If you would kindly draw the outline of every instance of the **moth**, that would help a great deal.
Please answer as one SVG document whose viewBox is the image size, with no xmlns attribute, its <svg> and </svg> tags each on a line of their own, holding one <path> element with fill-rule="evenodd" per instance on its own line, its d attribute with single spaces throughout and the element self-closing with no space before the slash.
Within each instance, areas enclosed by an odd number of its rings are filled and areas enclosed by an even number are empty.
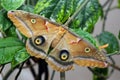
<svg viewBox="0 0 120 80">
<path fill-rule="evenodd" d="M 84 39 L 65 28 L 66 27 L 59 24 L 58 24 L 38 15 L 20 10 L 16 10 L 14 11 L 10 11 L 8 12 L 8 16 L 10 19 L 14 24 L 19 31 L 28 38 L 26 42 L 26 48 L 29 54 L 37 58 L 45 59 L 46 62 L 55 70 L 62 72 L 70 70 L 74 68 L 74 64 L 76 64 L 80 66 L 93 67 L 97 67 L 102 68 L 107 67 L 106 58 L 104 54 L 98 49 L 96 48 L 90 43 Z"/>
</svg>

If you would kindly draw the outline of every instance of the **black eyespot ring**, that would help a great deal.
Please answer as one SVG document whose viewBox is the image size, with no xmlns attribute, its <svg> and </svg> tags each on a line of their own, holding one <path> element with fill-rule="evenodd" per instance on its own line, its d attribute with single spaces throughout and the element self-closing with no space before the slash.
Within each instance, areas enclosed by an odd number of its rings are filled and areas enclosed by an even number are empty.
<svg viewBox="0 0 120 80">
<path fill-rule="evenodd" d="M 86 53 L 90 52 L 91 49 L 87 47 L 86 46 L 85 51 Z"/>
<path fill-rule="evenodd" d="M 59 57 L 62 61 L 66 61 L 69 57 L 69 52 L 66 50 L 61 50 L 59 56 Z"/>
<path fill-rule="evenodd" d="M 37 45 L 43 45 L 45 42 L 45 38 L 42 36 L 38 36 L 34 39 L 34 43 Z"/>
<path fill-rule="evenodd" d="M 31 19 L 31 23 L 36 23 L 36 19 Z"/>
</svg>

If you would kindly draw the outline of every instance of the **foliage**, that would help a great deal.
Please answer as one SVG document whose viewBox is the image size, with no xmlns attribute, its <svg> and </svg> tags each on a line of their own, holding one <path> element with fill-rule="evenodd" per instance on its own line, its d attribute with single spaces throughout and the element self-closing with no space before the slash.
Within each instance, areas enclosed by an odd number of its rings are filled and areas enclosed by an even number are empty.
<svg viewBox="0 0 120 80">
<path fill-rule="evenodd" d="M 113 52 L 119 51 L 120 47 L 119 49 L 119 44 L 117 39 L 114 35 L 114 34 L 111 33 L 106 31 L 104 32 L 103 32 L 99 35 L 97 37 L 98 40 L 101 45 L 108 44 L 109 45 L 106 49 L 106 51 L 110 54 L 111 53 L 115 53 Z"/>
<path fill-rule="evenodd" d="M 41 15 L 42 16 L 49 18 L 52 21 L 62 24 L 66 24 L 67 22 L 70 18 L 72 16 L 76 13 L 77 10 L 81 9 L 71 20 L 67 25 L 72 32 L 83 38 L 87 40 L 96 47 L 98 48 L 98 45 L 95 38 L 90 35 L 92 34 L 89 34 L 93 32 L 96 23 L 101 16 L 105 17 L 104 19 L 104 23 L 108 13 L 104 14 L 104 6 L 101 6 L 101 5 L 98 0 L 90 0 L 83 8 L 82 4 L 86 2 L 87 0 L 46 0 L 0 0 L 0 32 L 1 32 L 3 36 L 4 37 L 0 39 L 0 64 L 3 65 L 10 63 L 12 64 L 12 67 L 14 67 L 18 66 L 26 61 L 30 58 L 30 56 L 27 52 L 24 45 L 23 40 L 19 39 L 18 37 L 19 37 L 13 24 L 7 17 L 6 13 L 10 10 L 14 10 L 18 9 Z M 118 54 L 119 51 L 120 53 L 119 43 L 115 35 L 107 31 L 104 31 L 104 27 L 106 26 L 103 26 L 103 31 L 97 37 L 98 43 L 101 45 L 108 43 L 109 45 L 106 49 L 107 54 Z M 103 77 L 105 77 L 109 76 L 108 71 L 109 73 L 109 68 L 102 69 L 96 68 L 91 70 L 96 73 L 101 74 L 102 74 Z M 93 80 L 100 80 L 103 79 L 99 77 L 99 75 L 93 74 L 94 75 Z M 120 8 L 120 0 L 118 0 L 118 4 L 116 8 Z M 119 30 L 118 37 L 120 40 L 120 32 Z M 110 9 L 109 9 L 111 5 L 110 4 L 107 10 L 109 12 Z M 106 4 L 110 3 L 110 1 L 108 1 Z M 20 35 L 25 39 L 24 36 Z"/>
<path fill-rule="evenodd" d="M 11 10 L 15 10 L 21 6 L 24 2 L 26 0 L 15 0 L 17 1 L 11 0 L 1 0 L 1 6 L 8 11 Z"/>
<path fill-rule="evenodd" d="M 22 45 L 24 44 L 20 42 L 19 39 L 10 37 L 6 38 L 4 38 L 0 39 L 0 55 L 1 53 L 0 60 L 0 64 L 4 64 L 12 61 L 15 54 L 20 50 L 21 50 L 24 45 Z"/>
<path fill-rule="evenodd" d="M 0 28 L 2 31 L 6 31 L 12 24 L 13 23 L 9 23 L 11 22 L 6 18 L 7 14 L 6 16 L 6 11 L 2 11 L 1 9 L 0 14 Z"/>
<path fill-rule="evenodd" d="M 118 0 L 118 8 L 120 8 L 120 0 Z"/>
</svg>

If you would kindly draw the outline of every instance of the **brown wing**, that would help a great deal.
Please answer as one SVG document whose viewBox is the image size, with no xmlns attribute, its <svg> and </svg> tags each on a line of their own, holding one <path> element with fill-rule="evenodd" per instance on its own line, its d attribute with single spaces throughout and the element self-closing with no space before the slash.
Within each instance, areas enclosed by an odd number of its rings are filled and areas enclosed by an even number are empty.
<svg viewBox="0 0 120 80">
<path fill-rule="evenodd" d="M 56 36 L 54 35 L 56 34 L 43 34 L 45 35 L 34 36 L 30 38 L 28 38 L 26 44 L 26 48 L 29 54 L 32 56 L 39 58 L 45 59 L 46 58 L 48 54 L 47 54 L 49 49 L 51 45 L 51 43 Z"/>
<path fill-rule="evenodd" d="M 73 60 L 71 55 L 69 51 L 69 47 L 64 40 L 64 39 L 63 37 L 52 51 L 51 51 L 46 59 L 46 60 L 51 67 L 55 70 L 62 72 L 67 71 L 73 69 Z"/>
<path fill-rule="evenodd" d="M 59 31 L 55 34 L 47 34 L 36 36 L 34 36 L 28 39 L 26 43 L 26 48 L 28 52 L 29 52 L 31 56 L 34 56 L 38 58 L 46 59 L 46 60 L 51 67 L 55 70 L 59 71 L 63 72 L 61 71 L 66 71 L 72 69 L 73 67 L 73 61 L 71 56 L 69 52 L 69 47 L 64 40 L 64 35 L 66 32 L 66 30 L 64 28 L 60 27 L 59 26 Z M 52 48 L 52 49 L 50 52 L 49 49 Z"/>
<path fill-rule="evenodd" d="M 64 39 L 69 47 L 70 49 L 69 48 L 70 53 L 73 58 L 73 61 L 77 64 L 81 66 L 96 67 L 101 67 L 102 68 L 107 66 L 106 59 L 103 53 L 101 52 L 92 45 L 85 40 L 76 36 L 70 32 L 68 31 L 65 36 L 65 39 Z"/>
<path fill-rule="evenodd" d="M 16 11 L 10 11 L 8 12 L 8 16 L 12 22 L 13 22 L 16 27 L 21 33 L 27 37 L 30 37 L 38 35 L 47 34 L 52 33 L 56 33 L 58 31 L 58 27 L 59 25 L 51 23 L 51 22 L 44 18 L 40 16 L 27 12 L 19 10 L 14 10 Z"/>
</svg>

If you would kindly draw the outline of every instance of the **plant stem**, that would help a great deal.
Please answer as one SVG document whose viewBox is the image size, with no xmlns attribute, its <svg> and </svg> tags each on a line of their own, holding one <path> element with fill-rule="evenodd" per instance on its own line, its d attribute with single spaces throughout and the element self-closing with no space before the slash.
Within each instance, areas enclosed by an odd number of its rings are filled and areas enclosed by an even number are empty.
<svg viewBox="0 0 120 80">
<path fill-rule="evenodd" d="M 12 73 L 15 69 L 10 69 L 7 73 L 3 78 L 3 80 L 7 80 L 8 78 Z"/>
<path fill-rule="evenodd" d="M 107 54 L 106 56 L 109 57 L 109 56 L 118 55 L 120 54 L 120 51 L 115 51 L 117 52 Z"/>
<path fill-rule="evenodd" d="M 76 12 L 68 19 L 64 25 L 64 26 L 68 26 L 70 24 L 68 23 L 72 23 L 71 22 L 79 13 L 85 6 L 90 0 L 85 0 L 79 7 L 77 11 L 76 9 Z"/>
<path fill-rule="evenodd" d="M 108 65 L 117 70 L 120 71 L 120 67 L 116 65 L 115 66 L 115 62 L 111 56 L 109 56 L 109 57 L 112 62 L 112 64 L 108 62 L 107 61 Z"/>
<path fill-rule="evenodd" d="M 117 9 L 119 9 L 119 7 L 117 6 L 115 6 L 111 8 L 110 11 Z"/>
<path fill-rule="evenodd" d="M 48 80 L 49 74 L 47 65 L 49 65 L 44 61 L 46 60 L 40 59 L 38 61 L 38 73 L 37 80 L 42 80 L 42 75 L 45 74 L 44 79 L 44 80 Z"/>
<path fill-rule="evenodd" d="M 5 65 L 2 65 L 2 68 L 0 70 L 0 75 L 3 70 Z M 0 67 L 1 67 L 1 66 L 0 65 Z"/>
<path fill-rule="evenodd" d="M 112 75 L 115 69 L 114 70 L 113 66 L 108 76 L 108 78 Z M 109 58 L 111 61 L 114 66 L 116 64 L 114 60 L 110 55 Z"/>
<path fill-rule="evenodd" d="M 102 6 L 103 8 L 108 4 L 110 0 L 107 0 Z"/>
<path fill-rule="evenodd" d="M 32 74 L 34 78 L 35 79 L 37 75 L 36 74 L 35 70 L 34 70 L 33 66 L 30 65 L 32 65 L 29 59 L 26 63 L 29 67 Z"/>
<path fill-rule="evenodd" d="M 55 70 L 53 70 L 52 75 L 50 80 L 53 80 L 55 74 Z"/>
<path fill-rule="evenodd" d="M 60 72 L 60 80 L 65 80 L 65 72 Z"/>
<path fill-rule="evenodd" d="M 105 31 L 105 28 L 107 16 L 109 12 L 110 8 L 112 4 L 113 0 L 109 0 L 110 2 L 106 11 L 104 16 L 102 28 L 102 32 Z"/>
<path fill-rule="evenodd" d="M 27 5 L 31 4 L 30 3 L 30 0 L 27 0 Z"/>
<path fill-rule="evenodd" d="M 112 64 L 108 62 L 107 62 L 109 66 L 110 66 L 119 71 L 120 71 L 120 67 L 114 64 Z"/>
<path fill-rule="evenodd" d="M 23 62 L 20 67 L 18 72 L 15 78 L 15 80 L 17 80 L 22 70 L 22 68 L 24 64 L 24 62 Z"/>
</svg>

